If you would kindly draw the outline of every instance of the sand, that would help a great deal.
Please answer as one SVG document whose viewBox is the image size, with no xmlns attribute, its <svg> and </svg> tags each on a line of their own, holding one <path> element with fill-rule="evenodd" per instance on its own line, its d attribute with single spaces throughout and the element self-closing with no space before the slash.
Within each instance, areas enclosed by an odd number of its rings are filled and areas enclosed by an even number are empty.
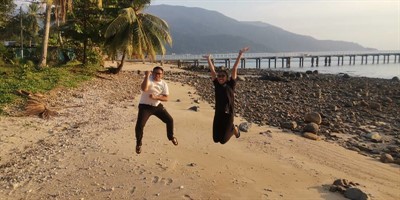
<svg viewBox="0 0 400 200">
<path fill-rule="evenodd" d="M 76 96 L 65 102 L 65 105 L 79 105 L 60 110 L 60 116 L 45 120 L 33 116 L 27 117 L 0 117 L 0 199 L 329 199 L 345 199 L 341 193 L 328 191 L 330 186 L 336 179 L 342 178 L 358 183 L 361 190 L 368 194 L 371 199 L 400 199 L 400 166 L 393 164 L 386 164 L 331 143 L 306 139 L 296 134 L 273 127 L 254 125 L 238 139 L 233 137 L 226 145 L 215 144 L 212 139 L 212 123 L 214 111 L 212 106 L 196 95 L 195 89 L 177 82 L 169 82 L 170 92 L 169 102 L 163 103 L 174 119 L 175 133 L 180 145 L 175 146 L 167 139 L 165 124 L 155 117 L 151 117 L 145 128 L 141 155 L 135 154 L 135 142 L 134 129 L 137 113 L 138 95 L 116 101 L 110 101 L 110 96 L 105 95 L 102 87 L 98 85 L 75 89 Z M 127 63 L 123 70 L 150 70 L 154 64 L 137 64 Z M 198 112 L 187 109 L 193 106 L 199 106 Z M 180 70 L 172 66 L 166 66 L 165 70 Z M 245 122 L 241 117 L 236 117 L 235 123 Z M 126 87 L 116 85 L 122 92 Z"/>
</svg>

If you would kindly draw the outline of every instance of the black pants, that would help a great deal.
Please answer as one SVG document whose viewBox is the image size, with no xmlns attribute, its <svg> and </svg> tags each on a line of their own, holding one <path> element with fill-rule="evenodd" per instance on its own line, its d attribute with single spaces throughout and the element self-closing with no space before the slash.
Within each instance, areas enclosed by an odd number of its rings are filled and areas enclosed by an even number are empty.
<svg viewBox="0 0 400 200">
<path fill-rule="evenodd" d="M 139 104 L 138 108 L 139 108 L 138 116 L 135 129 L 137 143 L 137 147 L 142 145 L 143 131 L 145 125 L 151 115 L 155 115 L 157 117 L 165 123 L 166 123 L 167 132 L 167 136 L 169 140 L 173 140 L 173 119 L 161 103 L 157 106 L 158 107 L 144 104 Z"/>
<path fill-rule="evenodd" d="M 214 116 L 213 125 L 213 139 L 215 143 L 219 143 L 224 144 L 229 141 L 233 134 L 234 126 L 233 121 L 234 123 L 234 115 L 231 111 L 231 113 L 225 113 L 223 109 L 222 111 L 216 111 Z"/>
</svg>

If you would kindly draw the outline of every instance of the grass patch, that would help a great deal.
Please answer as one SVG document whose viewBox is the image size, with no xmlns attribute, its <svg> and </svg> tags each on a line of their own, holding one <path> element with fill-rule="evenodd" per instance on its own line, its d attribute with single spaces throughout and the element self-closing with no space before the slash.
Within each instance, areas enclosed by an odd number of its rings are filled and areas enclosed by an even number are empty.
<svg viewBox="0 0 400 200">
<path fill-rule="evenodd" d="M 0 114 L 4 114 L 4 107 L 10 104 L 18 103 L 25 101 L 21 97 L 15 94 L 16 91 L 21 90 L 25 90 L 34 93 L 39 92 L 44 93 L 60 86 L 69 88 L 72 87 L 77 87 L 79 84 L 92 78 L 100 67 L 94 66 L 86 66 L 78 65 L 78 63 L 67 63 L 69 64 L 59 67 L 50 67 L 42 69 L 38 69 L 31 65 L 24 64 L 17 66 L 0 66 Z"/>
</svg>

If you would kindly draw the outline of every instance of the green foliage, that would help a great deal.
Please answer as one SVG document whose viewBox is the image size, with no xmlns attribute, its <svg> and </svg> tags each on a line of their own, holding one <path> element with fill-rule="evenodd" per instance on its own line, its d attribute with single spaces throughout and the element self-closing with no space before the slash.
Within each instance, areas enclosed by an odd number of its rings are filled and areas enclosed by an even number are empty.
<svg viewBox="0 0 400 200">
<path fill-rule="evenodd" d="M 25 13 L 23 13 L 23 27 L 25 34 L 24 32 L 24 37 L 28 40 L 31 45 L 33 41 L 35 44 L 38 40 L 39 25 L 38 21 L 39 15 L 39 4 L 37 3 L 31 3 L 28 8 L 28 11 Z"/>
<path fill-rule="evenodd" d="M 15 5 L 13 0 L 0 0 L 0 29 L 5 27 L 5 26 L 8 22 L 8 21 L 11 17 L 13 12 L 16 5 Z"/>
<path fill-rule="evenodd" d="M 78 63 L 70 63 L 67 65 L 60 67 L 50 67 L 41 69 L 37 69 L 35 65 L 31 62 L 27 61 L 25 64 L 21 64 L 17 66 L 0 66 L 0 114 L 6 105 L 21 101 L 23 97 L 17 96 L 15 92 L 19 90 L 24 90 L 35 93 L 39 92 L 43 93 L 57 87 L 77 87 L 81 82 L 86 81 L 92 78 L 98 69 L 98 65 L 90 65 L 83 67 Z"/>
<path fill-rule="evenodd" d="M 142 9 L 150 4 L 150 0 L 140 0 L 132 2 L 131 6 L 120 10 L 119 14 L 109 25 L 106 30 L 105 35 L 106 40 L 105 42 L 105 46 L 109 55 L 113 58 L 122 53 L 126 53 L 143 59 L 147 55 L 150 59 L 154 59 L 157 53 L 164 54 L 166 51 L 164 45 L 167 44 L 172 45 L 172 40 L 168 25 L 165 21 L 151 14 L 141 13 Z"/>
<path fill-rule="evenodd" d="M 75 50 L 77 57 L 77 59 L 84 63 L 93 63 L 94 54 L 91 50 L 101 46 L 103 40 L 102 35 L 102 30 L 106 25 L 106 21 L 103 15 L 103 10 L 97 7 L 97 4 L 89 0 L 78 0 L 74 2 L 74 6 L 72 12 L 69 13 L 67 22 L 60 27 L 59 30 L 65 38 L 65 44 L 64 48 L 70 48 Z"/>
</svg>

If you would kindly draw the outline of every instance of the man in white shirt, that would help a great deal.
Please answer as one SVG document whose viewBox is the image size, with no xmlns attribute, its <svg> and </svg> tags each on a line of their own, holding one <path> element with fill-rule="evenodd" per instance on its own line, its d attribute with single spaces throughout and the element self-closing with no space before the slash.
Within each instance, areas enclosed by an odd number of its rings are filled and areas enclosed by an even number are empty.
<svg viewBox="0 0 400 200">
<path fill-rule="evenodd" d="M 174 145 L 178 145 L 178 142 L 173 132 L 173 119 L 161 103 L 161 101 L 167 101 L 168 99 L 169 91 L 168 86 L 164 80 L 162 80 L 163 75 L 165 70 L 158 66 L 154 68 L 152 72 L 148 71 L 145 72 L 145 76 L 141 86 L 142 93 L 139 104 L 139 110 L 135 130 L 137 143 L 136 144 L 136 153 L 140 155 L 141 150 L 144 126 L 151 115 L 155 115 L 157 117 L 165 123 L 167 128 L 167 137 Z"/>
</svg>

